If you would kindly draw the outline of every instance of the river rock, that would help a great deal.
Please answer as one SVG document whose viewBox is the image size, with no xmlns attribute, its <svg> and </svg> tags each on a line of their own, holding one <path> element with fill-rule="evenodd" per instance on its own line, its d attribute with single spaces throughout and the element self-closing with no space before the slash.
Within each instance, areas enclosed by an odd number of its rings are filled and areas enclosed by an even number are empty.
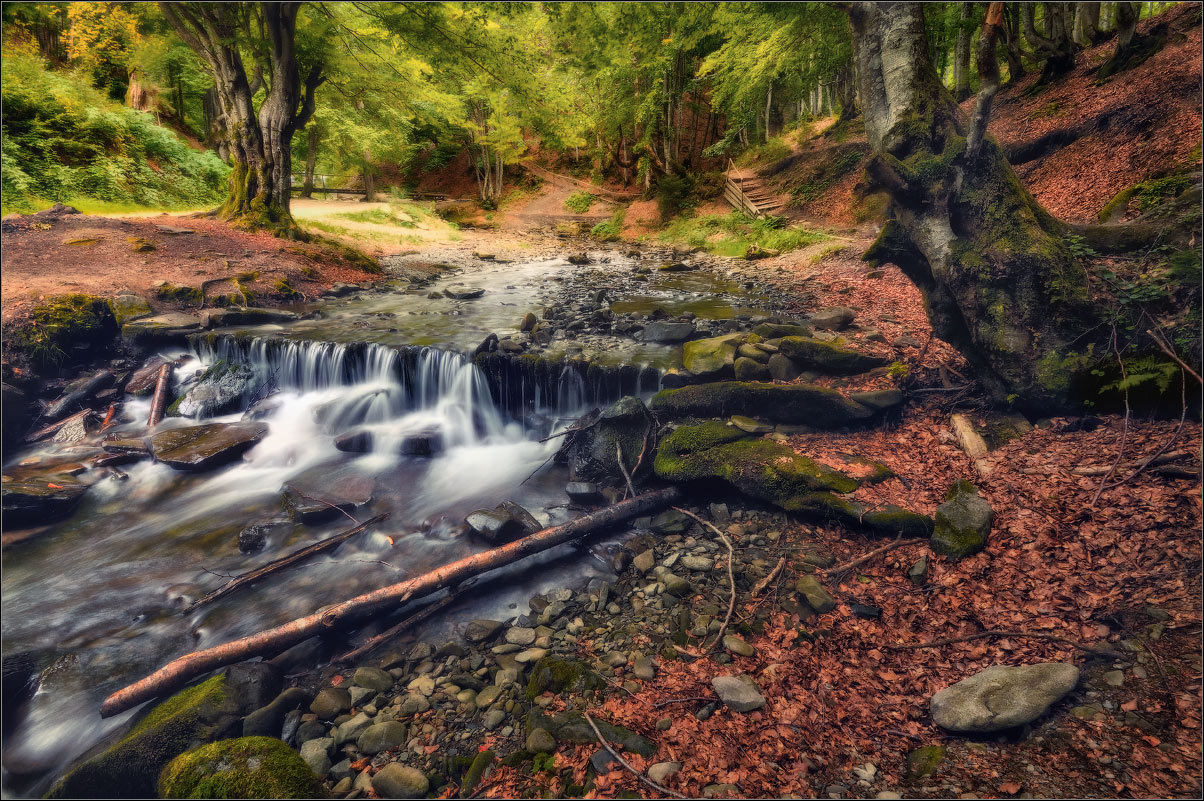
<svg viewBox="0 0 1204 801">
<path fill-rule="evenodd" d="M 244 365 L 220 361 L 207 369 L 177 402 L 168 409 L 169 413 L 196 419 L 219 416 L 240 410 L 259 384 L 254 369 Z"/>
<path fill-rule="evenodd" d="M 946 496 L 946 502 L 938 507 L 935 517 L 935 525 L 930 541 L 930 546 L 934 552 L 946 555 L 955 560 L 974 554 L 983 549 L 993 520 L 993 510 L 989 503 L 979 496 L 976 486 L 963 480 L 955 483 Z"/>
<path fill-rule="evenodd" d="M 775 323 L 765 322 L 753 327 L 752 332 L 764 340 L 775 339 L 788 336 L 799 336 L 810 337 L 813 330 L 807 326 L 797 322 L 785 323 Z"/>
<path fill-rule="evenodd" d="M 385 692 L 392 688 L 394 683 L 393 677 L 384 670 L 374 667 L 365 666 L 357 668 L 352 675 L 353 684 L 379 692 Z"/>
<path fill-rule="evenodd" d="M 935 694 L 929 703 L 934 723 L 948 731 L 981 733 L 998 731 L 1031 722 L 1041 716 L 1048 708 L 1074 689 L 1079 679 L 1079 668 L 1069 663 L 1044 663 L 1024 666 L 992 666 Z"/>
<path fill-rule="evenodd" d="M 852 323 L 856 316 L 856 312 L 852 309 L 847 307 L 829 307 L 818 311 L 812 314 L 809 319 L 810 325 L 817 329 L 824 330 L 842 330 Z"/>
<path fill-rule="evenodd" d="M 331 769 L 331 762 L 329 755 L 334 746 L 334 738 L 326 737 L 310 739 L 302 744 L 299 750 L 300 755 L 316 776 L 324 776 Z"/>
<path fill-rule="evenodd" d="M 505 635 L 505 641 L 510 644 L 526 647 L 532 645 L 535 641 L 536 637 L 536 633 L 533 628 L 521 627 L 513 627 L 508 629 Z"/>
<path fill-rule="evenodd" d="M 889 359 L 862 353 L 849 348 L 812 338 L 796 337 L 787 337 L 780 340 L 779 347 L 780 353 L 802 368 L 833 375 L 848 375 L 864 372 L 890 363 Z"/>
<path fill-rule="evenodd" d="M 377 797 L 389 799 L 410 799 L 425 797 L 429 790 L 429 781 L 423 773 L 416 768 L 402 765 L 396 762 L 390 762 L 371 777 L 371 788 Z"/>
<path fill-rule="evenodd" d="M 464 639 L 471 643 L 477 643 L 489 641 L 495 638 L 505 625 L 502 622 L 493 620 L 483 619 L 477 619 L 468 623 L 464 632 Z"/>
<path fill-rule="evenodd" d="M 598 485 L 593 482 L 571 482 L 566 485 L 565 491 L 572 503 L 593 505 L 603 502 L 604 498 Z"/>
<path fill-rule="evenodd" d="M 767 365 L 746 357 L 737 357 L 733 364 L 733 369 L 734 377 L 740 381 L 754 381 L 769 380 L 771 375 Z"/>
<path fill-rule="evenodd" d="M 563 457 L 568 463 L 571 481 L 624 486 L 625 478 L 618 462 L 618 454 L 621 449 L 626 471 L 636 480 L 645 475 L 650 465 L 650 460 L 646 457 L 641 461 L 639 457 L 646 445 L 646 439 L 653 424 L 652 419 L 642 400 L 635 397 L 625 397 L 603 410 L 594 420 L 585 420 L 585 426 L 575 434 L 562 452 Z"/>
<path fill-rule="evenodd" d="M 547 729 L 538 727 L 531 730 L 526 740 L 525 746 L 527 751 L 534 753 L 550 753 L 556 751 L 556 740 Z"/>
<path fill-rule="evenodd" d="M 150 446 L 155 459 L 177 470 L 192 472 L 200 472 L 221 466 L 237 459 L 264 438 L 270 428 L 264 422 L 241 422 L 236 423 L 215 423 L 172 429 L 155 434 L 150 441 Z"/>
<path fill-rule="evenodd" d="M 283 722 L 286 714 L 304 705 L 312 700 L 312 692 L 299 687 L 285 689 L 269 703 L 257 709 L 244 718 L 242 728 L 242 736 L 266 736 L 277 737 L 281 735 Z"/>
<path fill-rule="evenodd" d="M 734 374 L 734 365 L 737 348 L 745 335 L 734 333 L 721 336 L 695 340 L 687 343 L 683 346 L 683 365 L 690 374 L 705 382 L 730 377 Z"/>
<path fill-rule="evenodd" d="M 121 326 L 121 333 L 123 338 L 140 342 L 182 339 L 188 334 L 200 331 L 203 327 L 203 321 L 193 315 L 181 312 L 167 312 L 167 313 L 130 321 Z"/>
<path fill-rule="evenodd" d="M 765 703 L 765 698 L 760 694 L 759 689 L 752 678 L 744 674 L 739 675 L 719 676 L 712 679 L 712 686 L 721 701 L 735 712 L 742 713 L 748 712 L 761 708 Z"/>
<path fill-rule="evenodd" d="M 391 751 L 396 749 L 406 742 L 408 731 L 406 725 L 394 720 L 389 720 L 380 723 L 376 723 L 366 728 L 357 739 L 357 746 L 361 752 L 365 754 L 374 755 L 382 751 Z"/>
<path fill-rule="evenodd" d="M 59 520 L 69 515 L 81 501 L 89 486 L 70 476 L 54 473 L 44 474 L 28 474 L 0 484 L 0 498 L 2 502 L 4 526 L 5 530 L 41 525 Z"/>
<path fill-rule="evenodd" d="M 491 509 L 478 509 L 466 515 L 465 522 L 471 533 L 491 544 L 500 545 L 538 531 L 542 528 L 538 520 L 525 509 L 512 501 L 505 501 Z"/>
<path fill-rule="evenodd" d="M 829 594 L 814 575 L 808 574 L 799 579 L 796 585 L 796 592 L 804 597 L 809 605 L 817 612 L 822 614 L 834 610 L 837 604 L 836 600 Z"/>
<path fill-rule="evenodd" d="M 230 307 L 210 310 L 206 312 L 208 328 L 290 322 L 299 319 L 299 314 L 287 310 L 252 307 L 241 308 Z"/>
<path fill-rule="evenodd" d="M 683 342 L 689 339 L 695 332 L 695 324 L 690 321 L 654 321 L 646 324 L 643 330 L 643 341 L 655 343 L 672 343 Z"/>
<path fill-rule="evenodd" d="M 772 379 L 779 381 L 793 381 L 803 372 L 801 367 L 785 356 L 780 353 L 776 353 L 771 356 L 767 364 L 767 368 Z"/>
<path fill-rule="evenodd" d="M 216 798 L 315 798 L 325 794 L 325 790 L 302 757 L 281 740 L 265 737 L 248 737 L 212 743 L 182 754 L 171 761 L 158 777 L 158 797 L 165 798 L 209 797 Z"/>
<path fill-rule="evenodd" d="M 372 718 L 361 711 L 335 728 L 334 736 L 336 748 L 348 742 L 354 742 L 369 727 L 374 724 Z"/>
<path fill-rule="evenodd" d="M 460 285 L 453 285 L 446 288 L 444 291 L 445 296 L 452 299 L 463 300 L 480 298 L 486 292 L 483 288 Z"/>
<path fill-rule="evenodd" d="M 351 709 L 352 703 L 349 691 L 343 687 L 328 687 L 319 691 L 310 706 L 310 711 L 317 715 L 320 720 L 333 720 L 339 715 Z"/>
</svg>

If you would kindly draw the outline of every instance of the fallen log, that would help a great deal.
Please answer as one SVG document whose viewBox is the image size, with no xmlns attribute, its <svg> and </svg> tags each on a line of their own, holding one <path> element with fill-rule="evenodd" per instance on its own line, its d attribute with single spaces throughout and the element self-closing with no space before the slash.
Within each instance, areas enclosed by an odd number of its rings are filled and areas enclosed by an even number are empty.
<svg viewBox="0 0 1204 801">
<path fill-rule="evenodd" d="M 111 717 L 150 699 L 176 691 L 193 679 L 221 667 L 268 653 L 276 653 L 341 624 L 461 583 L 474 576 L 512 563 L 565 542 L 587 535 L 612 524 L 665 507 L 681 498 L 681 491 L 675 486 L 646 493 L 558 526 L 550 527 L 489 551 L 464 558 L 422 575 L 375 590 L 274 628 L 178 658 L 146 677 L 107 697 L 100 709 L 101 717 Z"/>
<path fill-rule="evenodd" d="M 991 464 L 985 460 L 988 451 L 985 441 L 974 429 L 968 417 L 963 414 L 958 413 L 951 416 L 950 422 L 960 447 L 972 461 L 975 468 L 981 477 L 986 477 L 991 471 Z"/>
<path fill-rule="evenodd" d="M 351 537 L 386 519 L 390 515 L 386 513 L 377 516 L 352 528 L 305 547 L 234 578 L 223 586 L 205 595 L 183 610 L 183 614 L 188 614 L 205 605 L 234 592 L 266 576 L 319 554 L 331 550 Z"/>
<path fill-rule="evenodd" d="M 350 664 L 357 661 L 377 647 L 384 643 L 394 639 L 403 632 L 419 624 L 448 606 L 460 597 L 462 589 L 453 589 L 445 598 L 430 604 L 380 634 L 371 637 L 361 645 L 332 661 L 336 664 Z"/>
<path fill-rule="evenodd" d="M 170 383 L 171 363 L 164 363 L 160 368 L 157 378 L 148 421 L 148 428 L 153 428 L 161 421 L 165 410 L 167 393 Z"/>
</svg>

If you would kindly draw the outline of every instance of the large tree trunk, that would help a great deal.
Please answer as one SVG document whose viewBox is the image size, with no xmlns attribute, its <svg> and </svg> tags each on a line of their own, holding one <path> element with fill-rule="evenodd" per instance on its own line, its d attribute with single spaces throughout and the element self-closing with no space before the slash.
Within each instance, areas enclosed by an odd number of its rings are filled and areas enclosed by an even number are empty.
<svg viewBox="0 0 1204 801">
<path fill-rule="evenodd" d="M 834 82 L 836 97 L 840 106 L 839 123 L 856 118 L 858 114 L 856 103 L 856 82 L 853 61 L 849 63 L 838 69 L 835 75 Z"/>
<path fill-rule="evenodd" d="M 307 198 L 312 198 L 314 187 L 314 182 L 316 166 L 317 148 L 320 133 L 316 127 L 310 127 L 307 133 L 306 149 L 306 160 L 303 186 L 301 196 Z"/>
<path fill-rule="evenodd" d="M 984 383 L 999 400 L 1010 397 L 1029 409 L 1061 408 L 1067 401 L 1071 369 L 1087 346 L 1078 337 L 1090 328 L 1085 275 L 1064 242 L 1069 228 L 1049 215 L 1025 190 L 993 139 L 981 135 L 974 154 L 966 154 L 970 127 L 950 93 L 942 85 L 928 55 L 922 10 L 919 3 L 880 4 L 855 3 L 850 9 L 865 128 L 875 154 L 868 165 L 870 176 L 890 193 L 892 216 L 866 257 L 870 261 L 897 263 L 921 289 L 935 334 L 958 347 L 978 366 Z"/>
<path fill-rule="evenodd" d="M 1047 82 L 1072 70 L 1075 64 L 1076 46 L 1071 35 L 1074 21 L 1066 19 L 1070 3 L 1044 3 L 1045 21 L 1045 35 L 1041 35 L 1037 30 L 1035 24 L 1035 12 L 1036 4 L 1025 2 L 1021 6 L 1025 37 L 1034 50 L 1043 60 L 1042 81 Z"/>
<path fill-rule="evenodd" d="M 1090 47 L 1095 41 L 1099 24 L 1101 2 L 1084 2 L 1076 4 L 1075 9 L 1073 36 L 1074 41 L 1081 47 Z"/>
<path fill-rule="evenodd" d="M 314 93 L 322 81 L 318 67 L 311 70 L 302 89 L 295 49 L 296 18 L 302 3 L 259 3 L 269 60 L 266 94 L 257 114 L 252 103 L 262 76 L 257 71 L 254 89 L 248 78 L 239 47 L 242 12 L 238 4 L 212 3 L 160 3 L 166 17 L 183 40 L 205 61 L 213 75 L 231 168 L 229 196 L 220 211 L 221 217 L 252 228 L 265 228 L 286 236 L 297 236 L 299 231 L 290 212 L 291 166 L 291 140 L 294 133 L 305 125 L 314 110 Z"/>
<path fill-rule="evenodd" d="M 963 1 L 959 6 L 959 23 L 956 41 L 954 73 L 955 77 L 954 86 L 954 95 L 959 102 L 970 96 L 970 80 L 971 34 L 970 26 L 971 12 L 971 4 Z"/>
</svg>

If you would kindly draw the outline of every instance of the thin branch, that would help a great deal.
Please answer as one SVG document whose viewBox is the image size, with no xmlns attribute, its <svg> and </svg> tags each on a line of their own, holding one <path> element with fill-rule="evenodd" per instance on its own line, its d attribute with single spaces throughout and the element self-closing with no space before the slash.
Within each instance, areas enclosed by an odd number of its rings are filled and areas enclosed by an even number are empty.
<svg viewBox="0 0 1204 801">
<path fill-rule="evenodd" d="M 404 631 L 424 621 L 456 600 L 464 587 L 453 589 L 444 599 L 428 605 L 382 633 L 370 638 L 360 646 L 345 653 L 334 662 L 347 664 L 358 660 L 378 646 L 395 637 Z"/>
<path fill-rule="evenodd" d="M 1029 632 L 992 630 L 975 634 L 911 644 L 885 644 L 886 649 L 900 651 L 938 647 L 951 644 L 992 637 L 1013 637 L 1037 639 L 1061 643 L 1099 656 L 1114 657 L 1123 656 L 1118 652 L 1109 648 L 1090 646 L 1077 641 L 1051 634 Z"/>
<path fill-rule="evenodd" d="M 654 781 L 648 778 L 638 771 L 619 754 L 604 737 L 589 714 L 582 712 L 583 716 L 595 735 L 598 741 L 620 764 L 644 783 L 657 791 L 675 798 L 683 799 L 687 797 L 662 786 Z"/>
<path fill-rule="evenodd" d="M 1172 358 L 1179 366 L 1193 377 L 1197 382 L 1204 383 L 1200 374 L 1184 362 L 1164 340 L 1161 336 L 1153 331 L 1153 329 L 1148 329 L 1147 333 L 1165 354 Z"/>
<path fill-rule="evenodd" d="M 730 585 L 730 595 L 728 609 L 723 623 L 710 650 L 714 649 L 722 640 L 723 635 L 731 619 L 734 610 L 736 595 L 736 589 L 733 569 L 734 551 L 730 541 L 724 533 L 711 523 L 683 508 L 677 507 L 672 508 L 692 518 L 703 525 L 708 527 L 719 536 L 727 548 L 729 555 L 727 568 Z"/>
<path fill-rule="evenodd" d="M 671 699 L 654 704 L 652 708 L 660 708 L 669 705 L 679 703 L 685 703 L 693 701 L 705 701 L 712 702 L 716 700 L 714 697 L 696 696 L 683 698 Z"/>
<path fill-rule="evenodd" d="M 869 561 L 882 554 L 902 545 L 913 544 L 920 541 L 916 539 L 903 540 L 900 533 L 895 540 L 843 565 L 835 566 L 822 571 L 827 575 L 837 574 L 851 570 Z"/>
<path fill-rule="evenodd" d="M 632 479 L 630 474 L 627 470 L 624 463 L 624 459 L 620 442 L 616 438 L 616 448 L 617 462 L 620 470 L 625 478 L 627 486 L 624 497 L 627 497 L 626 492 L 630 492 L 632 496 L 636 495 L 636 491 L 633 485 Z"/>
<path fill-rule="evenodd" d="M 782 570 L 786 561 L 785 557 L 781 557 L 773 569 L 759 582 L 755 585 L 751 592 L 750 597 L 754 597 L 760 594 L 765 588 L 769 586 Z"/>
</svg>

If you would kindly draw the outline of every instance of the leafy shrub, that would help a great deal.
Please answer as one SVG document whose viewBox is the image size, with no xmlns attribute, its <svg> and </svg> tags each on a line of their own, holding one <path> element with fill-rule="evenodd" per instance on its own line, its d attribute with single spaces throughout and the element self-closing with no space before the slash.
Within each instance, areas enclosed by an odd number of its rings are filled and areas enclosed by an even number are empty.
<svg viewBox="0 0 1204 801">
<path fill-rule="evenodd" d="M 601 241 L 613 241 L 619 239 L 621 235 L 626 212 L 626 208 L 619 208 L 612 216 L 609 220 L 597 224 L 591 230 L 591 236 Z"/>
<path fill-rule="evenodd" d="M 123 107 L 74 77 L 48 71 L 37 57 L 26 55 L 6 55 L 3 60 L 4 78 L 2 92 L 4 111 L 2 127 L 4 207 L 29 212 L 50 201 L 67 202 L 81 198 L 159 208 L 195 207 L 219 202 L 224 197 L 229 169 L 214 153 L 197 151 L 171 131 L 157 124 L 151 115 Z"/>
<path fill-rule="evenodd" d="M 665 175 L 658 180 L 656 188 L 657 205 L 662 222 L 680 213 L 691 204 L 691 194 L 694 188 L 694 178 L 686 173 L 681 175 Z"/>
<path fill-rule="evenodd" d="M 777 217 L 752 218 L 745 214 L 734 211 L 725 215 L 707 215 L 679 218 L 668 225 L 660 235 L 661 240 L 704 248 L 711 253 L 731 257 L 743 257 L 751 244 L 766 249 L 784 252 L 828 239 L 827 235 L 810 229 L 788 226 L 783 218 Z"/>
<path fill-rule="evenodd" d="M 579 190 L 573 193 L 566 199 L 564 204 L 567 209 L 576 213 L 581 214 L 588 212 L 595 199 L 593 195 L 587 192 Z"/>
</svg>

